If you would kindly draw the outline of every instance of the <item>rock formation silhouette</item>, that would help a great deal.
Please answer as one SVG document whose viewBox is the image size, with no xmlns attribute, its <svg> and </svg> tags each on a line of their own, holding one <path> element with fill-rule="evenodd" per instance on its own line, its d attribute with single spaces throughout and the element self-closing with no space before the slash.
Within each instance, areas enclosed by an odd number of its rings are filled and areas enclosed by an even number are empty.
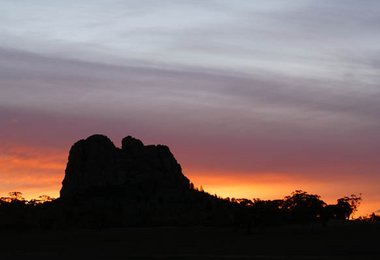
<svg viewBox="0 0 380 260">
<path fill-rule="evenodd" d="M 60 195 L 63 199 L 73 197 L 102 189 L 115 187 L 128 189 L 143 186 L 148 187 L 152 190 L 162 189 L 171 190 L 175 189 L 184 190 L 189 189 L 190 184 L 189 179 L 184 176 L 180 166 L 167 146 L 161 145 L 144 145 L 143 142 L 130 136 L 125 137 L 122 141 L 122 145 L 121 149 L 116 147 L 109 138 L 103 135 L 92 135 L 86 139 L 76 142 L 71 148 Z"/>
<path fill-rule="evenodd" d="M 25 201 L 20 192 L 10 192 L 8 197 L 0 197 L 0 229 L 27 229 L 44 228 L 48 229 L 65 228 L 112 228 L 134 226 L 188 226 L 192 225 L 215 226 L 233 226 L 244 230 L 249 233 L 252 229 L 270 225 L 291 224 L 321 223 L 325 226 L 330 219 L 345 220 L 356 210 L 361 200 L 360 196 L 353 195 L 338 199 L 337 204 L 328 205 L 317 195 L 298 190 L 283 199 L 268 201 L 257 199 L 251 200 L 243 198 L 239 199 L 229 198 L 224 199 L 195 188 L 184 175 L 180 166 L 166 145 L 146 145 L 141 141 L 130 136 L 122 139 L 121 148 L 116 147 L 109 138 L 103 135 L 92 135 L 86 139 L 76 142 L 71 148 L 59 198 L 54 200 L 45 197 L 45 203 L 38 200 Z"/>
<path fill-rule="evenodd" d="M 143 142 L 130 136 L 123 138 L 121 148 L 116 147 L 109 138 L 103 135 L 93 135 L 77 142 L 71 148 L 59 198 L 56 202 L 61 211 L 59 219 L 66 225 L 73 227 L 109 227 L 159 225 L 182 225 L 215 222 L 215 217 L 222 217 L 224 222 L 228 219 L 222 214 L 215 214 L 208 209 L 213 205 L 222 211 L 220 204 L 228 204 L 229 203 L 203 192 L 193 189 L 188 178 L 184 176 L 180 165 L 176 160 L 168 147 L 164 145 L 144 145 Z"/>
</svg>

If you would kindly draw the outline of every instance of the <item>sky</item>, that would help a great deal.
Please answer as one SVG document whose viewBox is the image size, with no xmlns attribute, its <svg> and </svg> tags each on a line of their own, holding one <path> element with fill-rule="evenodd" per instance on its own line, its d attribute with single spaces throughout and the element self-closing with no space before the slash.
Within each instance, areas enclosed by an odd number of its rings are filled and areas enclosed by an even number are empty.
<svg viewBox="0 0 380 260">
<path fill-rule="evenodd" d="M 58 196 L 70 147 L 76 141 L 97 133 L 108 135 L 118 147 L 123 137 L 132 135 L 147 144 L 167 144 L 183 168 L 184 174 L 208 192 L 222 196 L 270 199 L 281 198 L 298 189 L 317 194 L 330 203 L 343 196 L 362 193 L 363 201 L 360 213 L 365 214 L 380 210 L 380 15 L 380 2 L 376 0 L 233 0 L 139 1 L 117 0 L 32 0 L 0 0 L 0 197 L 16 189 L 29 198 L 44 194 Z"/>
</svg>

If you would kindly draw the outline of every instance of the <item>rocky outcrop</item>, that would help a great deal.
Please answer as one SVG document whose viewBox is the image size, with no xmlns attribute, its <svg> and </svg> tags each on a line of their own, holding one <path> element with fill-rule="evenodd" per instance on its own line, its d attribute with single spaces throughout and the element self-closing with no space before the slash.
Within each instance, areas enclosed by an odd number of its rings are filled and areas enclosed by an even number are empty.
<svg viewBox="0 0 380 260">
<path fill-rule="evenodd" d="M 125 189 L 136 189 L 136 187 L 148 187 L 152 190 L 184 190 L 189 189 L 189 181 L 183 174 L 180 166 L 167 146 L 161 145 L 144 145 L 143 142 L 130 136 L 126 137 L 122 140 L 122 145 L 121 149 L 116 147 L 109 138 L 103 135 L 93 135 L 84 140 L 80 140 L 73 145 L 70 151 L 64 179 L 62 183 L 62 188 L 60 192 L 61 198 L 69 198 L 106 188 L 111 189 L 114 187 Z"/>
</svg>

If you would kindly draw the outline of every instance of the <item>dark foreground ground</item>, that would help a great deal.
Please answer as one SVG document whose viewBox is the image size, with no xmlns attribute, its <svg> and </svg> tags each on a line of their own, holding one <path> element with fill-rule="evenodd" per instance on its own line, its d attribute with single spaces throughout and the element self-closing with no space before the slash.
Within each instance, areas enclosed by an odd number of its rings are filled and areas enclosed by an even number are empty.
<svg viewBox="0 0 380 260">
<path fill-rule="evenodd" d="M 0 259 L 122 259 L 260 259 L 380 259 L 380 225 L 357 223 L 343 224 L 336 223 L 326 228 L 311 225 L 305 226 L 280 227 L 257 230 L 253 230 L 252 234 L 247 234 L 241 230 L 216 228 L 192 227 L 181 228 L 173 227 L 112 229 L 104 230 L 41 231 L 17 232 L 0 231 Z"/>
</svg>

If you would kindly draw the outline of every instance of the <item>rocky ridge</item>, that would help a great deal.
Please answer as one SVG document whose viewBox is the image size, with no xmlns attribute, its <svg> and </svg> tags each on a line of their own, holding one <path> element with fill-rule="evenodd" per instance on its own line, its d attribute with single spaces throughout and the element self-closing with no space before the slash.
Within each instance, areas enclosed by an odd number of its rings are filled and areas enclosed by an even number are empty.
<svg viewBox="0 0 380 260">
<path fill-rule="evenodd" d="M 116 187 L 125 189 L 148 186 L 150 190 L 160 189 L 161 190 L 184 190 L 189 189 L 189 179 L 184 176 L 180 165 L 176 160 L 168 147 L 164 145 L 146 145 L 141 141 L 130 136 L 123 138 L 121 148 L 116 147 L 108 137 L 103 135 L 92 135 L 86 139 L 78 141 L 71 147 L 67 165 L 60 195 L 62 199 L 70 198 L 100 189 Z"/>
</svg>

